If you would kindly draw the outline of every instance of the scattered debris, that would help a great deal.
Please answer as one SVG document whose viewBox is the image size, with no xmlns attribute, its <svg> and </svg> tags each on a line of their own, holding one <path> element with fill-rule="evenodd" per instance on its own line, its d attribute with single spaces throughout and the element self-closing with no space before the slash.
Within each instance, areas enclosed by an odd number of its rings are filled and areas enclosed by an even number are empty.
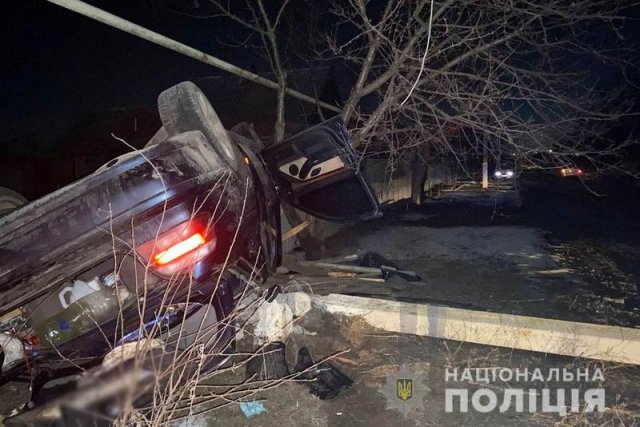
<svg viewBox="0 0 640 427">
<path fill-rule="evenodd" d="M 293 237 L 294 237 L 308 227 L 313 221 L 314 220 L 307 220 L 292 228 L 286 232 L 282 234 L 282 240 L 283 242 Z"/>
<path fill-rule="evenodd" d="M 329 277 L 337 279 L 352 279 L 371 282 L 384 283 L 385 279 L 381 277 L 369 277 L 371 276 L 356 273 L 346 272 L 329 272 L 328 275 Z"/>
<path fill-rule="evenodd" d="M 421 281 L 421 277 L 414 272 L 410 271 L 399 270 L 393 267 L 384 265 L 380 267 L 385 278 L 386 278 L 392 275 L 396 275 L 408 281 L 414 282 Z"/>
<path fill-rule="evenodd" d="M 401 270 L 399 266 L 392 261 L 388 259 L 376 252 L 371 251 L 364 254 L 359 260 L 359 265 L 368 267 L 377 268 L 381 270 L 383 278 L 387 278 L 394 274 L 408 281 L 419 281 L 422 279 L 414 272 Z"/>
<path fill-rule="evenodd" d="M 263 302 L 248 321 L 254 325 L 253 333 L 258 341 L 263 343 L 281 340 L 287 336 L 291 332 L 293 316 L 293 312 L 289 306 L 282 302 L 278 298 L 272 302 Z"/>
<path fill-rule="evenodd" d="M 385 283 L 386 280 L 384 278 L 366 277 L 362 276 L 358 276 L 356 280 L 371 282 L 381 283 Z"/>
<path fill-rule="evenodd" d="M 405 280 L 414 282 L 422 280 L 414 271 L 409 271 L 401 270 L 399 266 L 390 260 L 375 252 L 368 252 L 361 256 L 350 255 L 313 261 L 307 261 L 299 259 L 293 259 L 285 260 L 288 268 L 287 273 L 300 273 L 311 276 L 321 276 L 325 270 L 327 276 L 336 279 L 352 279 L 373 282 L 383 282 L 389 277 L 395 275 Z M 353 264 L 344 264 L 348 262 L 353 262 Z"/>
<path fill-rule="evenodd" d="M 360 266 L 376 268 L 380 268 L 384 266 L 388 266 L 399 270 L 399 266 L 383 256 L 376 252 L 370 251 L 361 256 L 359 260 L 359 264 Z"/>
<path fill-rule="evenodd" d="M 253 416 L 259 415 L 265 412 L 267 412 L 262 402 L 253 401 L 251 402 L 242 402 L 239 404 L 240 408 L 245 416 L 245 417 L 250 418 L 255 417 Z"/>
<path fill-rule="evenodd" d="M 367 274 L 382 274 L 381 269 L 377 268 L 363 267 L 355 265 L 350 265 L 331 263 L 319 261 L 298 261 L 299 266 L 315 268 L 323 270 L 338 271 L 358 273 Z"/>
<path fill-rule="evenodd" d="M 277 299 L 278 302 L 282 303 L 287 305 L 291 311 L 294 318 L 300 317 L 307 313 L 311 308 L 311 300 L 309 295 L 305 293 L 301 292 L 288 292 L 280 295 Z"/>
<path fill-rule="evenodd" d="M 625 298 L 619 298 L 605 297 L 602 299 L 606 302 L 617 304 L 625 304 Z"/>
<path fill-rule="evenodd" d="M 313 368 L 314 363 L 310 353 L 307 347 L 304 346 L 299 349 L 297 362 L 295 368 L 295 373 L 301 373 L 298 378 L 302 379 L 309 380 L 308 385 L 312 394 L 323 400 L 331 399 L 337 396 L 342 389 L 349 388 L 353 383 L 353 381 L 332 364 L 328 362 L 323 362 Z"/>
<path fill-rule="evenodd" d="M 357 273 L 353 272 L 343 272 L 337 271 L 339 272 L 328 272 L 328 276 L 334 278 L 355 278 L 357 277 Z"/>
<path fill-rule="evenodd" d="M 327 258 L 323 259 L 324 262 L 333 263 L 340 263 L 357 261 L 360 257 L 356 254 L 349 254 L 351 255 L 340 256 L 331 258 Z"/>
</svg>

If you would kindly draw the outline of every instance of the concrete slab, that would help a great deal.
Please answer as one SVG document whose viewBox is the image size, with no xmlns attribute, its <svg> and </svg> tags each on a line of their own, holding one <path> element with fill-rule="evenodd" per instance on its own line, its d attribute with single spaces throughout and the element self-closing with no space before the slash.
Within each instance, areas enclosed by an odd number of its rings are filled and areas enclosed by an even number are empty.
<svg viewBox="0 0 640 427">
<path fill-rule="evenodd" d="M 311 300 L 315 306 L 329 313 L 360 317 L 372 326 L 388 331 L 516 349 L 617 362 L 640 365 L 640 330 L 615 326 L 603 325 L 470 310 L 425 304 L 417 304 L 335 294 L 324 296 L 312 295 Z"/>
</svg>

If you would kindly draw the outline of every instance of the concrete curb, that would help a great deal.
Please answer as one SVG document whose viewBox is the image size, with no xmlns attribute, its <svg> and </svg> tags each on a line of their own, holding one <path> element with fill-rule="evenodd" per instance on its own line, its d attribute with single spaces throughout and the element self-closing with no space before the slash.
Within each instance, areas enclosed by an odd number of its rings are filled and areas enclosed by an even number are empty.
<svg viewBox="0 0 640 427">
<path fill-rule="evenodd" d="M 311 299 L 313 306 L 329 313 L 360 317 L 372 326 L 391 332 L 411 334 L 509 348 L 631 364 L 640 365 L 640 330 L 615 326 L 600 325 L 515 315 L 477 311 L 424 304 L 416 304 L 335 294 L 324 296 L 312 295 Z"/>
</svg>

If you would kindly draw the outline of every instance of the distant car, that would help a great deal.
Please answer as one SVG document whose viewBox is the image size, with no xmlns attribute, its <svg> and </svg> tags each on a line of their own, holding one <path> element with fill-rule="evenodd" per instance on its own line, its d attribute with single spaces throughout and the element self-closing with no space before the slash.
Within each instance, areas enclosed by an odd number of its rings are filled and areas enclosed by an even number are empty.
<svg viewBox="0 0 640 427">
<path fill-rule="evenodd" d="M 494 173 L 494 177 L 497 179 L 509 179 L 514 178 L 515 174 L 513 170 L 508 169 L 506 170 L 496 170 Z"/>
<path fill-rule="evenodd" d="M 116 158 L 85 178 L 15 210 L 0 219 L 0 384 L 9 381 L 25 381 L 32 384 L 33 394 L 49 380 L 68 375 L 98 363 L 113 346 L 139 339 L 141 330 L 160 323 L 174 329 L 204 307 L 217 319 L 215 347 L 227 349 L 235 334 L 233 322 L 227 320 L 249 278 L 264 281 L 281 263 L 280 199 L 323 220 L 350 221 L 380 216 L 379 205 L 369 184 L 357 167 L 357 157 L 341 119 L 332 119 L 264 148 L 261 142 L 225 130 L 205 95 L 192 82 L 183 82 L 161 93 L 157 103 L 163 126 L 144 149 Z M 220 357 L 202 362 L 205 369 L 216 369 Z"/>
<path fill-rule="evenodd" d="M 582 169 L 575 167 L 564 167 L 559 170 L 560 175 L 563 177 L 580 176 L 584 173 Z"/>
</svg>

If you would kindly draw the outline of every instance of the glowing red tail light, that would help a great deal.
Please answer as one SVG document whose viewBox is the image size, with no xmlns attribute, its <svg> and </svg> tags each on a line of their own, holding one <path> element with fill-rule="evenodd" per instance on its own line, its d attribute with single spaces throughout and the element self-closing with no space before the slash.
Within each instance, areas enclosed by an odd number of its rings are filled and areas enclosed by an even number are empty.
<svg viewBox="0 0 640 427">
<path fill-rule="evenodd" d="M 177 243 L 166 250 L 154 256 L 154 262 L 159 265 L 165 265 L 190 252 L 204 245 L 206 242 L 203 236 L 199 233 L 196 233 L 191 236 Z"/>
<path fill-rule="evenodd" d="M 194 219 L 181 224 L 162 234 L 158 238 L 145 243 L 137 248 L 138 254 L 156 270 L 163 274 L 172 274 L 186 269 L 207 256 L 215 248 L 216 240 L 212 230 L 208 230 L 201 219 Z"/>
</svg>

